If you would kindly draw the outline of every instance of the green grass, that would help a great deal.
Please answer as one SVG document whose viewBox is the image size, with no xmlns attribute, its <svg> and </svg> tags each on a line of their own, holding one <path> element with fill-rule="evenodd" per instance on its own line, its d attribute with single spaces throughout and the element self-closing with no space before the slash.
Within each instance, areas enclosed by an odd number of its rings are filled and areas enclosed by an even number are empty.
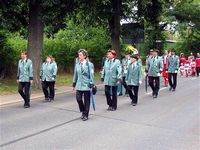
<svg viewBox="0 0 200 150">
<path fill-rule="evenodd" d="M 62 74 L 57 76 L 56 85 L 59 86 L 66 85 L 71 86 L 73 82 L 73 74 Z M 100 81 L 101 77 L 99 73 L 95 73 L 95 82 L 97 85 Z"/>
<path fill-rule="evenodd" d="M 9 94 L 17 93 L 18 86 L 16 80 L 12 79 L 3 79 L 5 80 L 0 80 L 0 95 L 4 95 Z M 72 86 L 73 78 L 73 74 L 60 74 L 57 77 L 56 84 L 57 88 L 59 86 Z M 99 73 L 95 73 L 95 80 L 96 84 L 100 83 L 100 75 Z M 40 91 L 41 90 L 35 89 L 34 88 L 33 93 Z"/>
<path fill-rule="evenodd" d="M 68 86 L 72 85 L 73 77 L 73 75 L 71 74 L 59 74 L 57 77 L 56 82 L 56 84 L 57 86 L 70 85 Z"/>
<path fill-rule="evenodd" d="M 10 79 L 6 79 L 4 80 L 0 80 L 0 95 L 5 94 L 16 93 L 17 89 L 18 85 L 17 87 L 17 83 L 16 80 Z"/>
</svg>

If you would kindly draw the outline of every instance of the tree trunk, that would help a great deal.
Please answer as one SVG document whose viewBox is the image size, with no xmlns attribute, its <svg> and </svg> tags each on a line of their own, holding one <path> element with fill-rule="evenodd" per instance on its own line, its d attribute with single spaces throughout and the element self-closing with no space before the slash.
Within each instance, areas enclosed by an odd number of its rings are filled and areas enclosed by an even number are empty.
<svg viewBox="0 0 200 150">
<path fill-rule="evenodd" d="M 120 58 L 121 58 L 120 49 L 120 14 L 121 10 L 120 10 L 122 2 L 121 0 L 112 0 L 112 5 L 113 9 L 112 16 L 109 21 L 109 26 L 111 34 L 111 41 L 112 49 L 116 50 L 117 54 L 117 57 Z"/>
<path fill-rule="evenodd" d="M 42 54 L 43 42 L 43 34 L 44 26 L 40 17 L 39 16 L 40 11 L 41 7 L 40 8 L 40 3 L 36 0 L 34 3 L 30 2 L 29 7 L 29 18 L 28 35 L 28 55 L 31 60 L 32 60 L 33 64 L 34 81 L 33 85 L 35 88 L 39 88 L 41 87 L 40 80 L 40 68 L 42 60 L 41 58 Z"/>
</svg>

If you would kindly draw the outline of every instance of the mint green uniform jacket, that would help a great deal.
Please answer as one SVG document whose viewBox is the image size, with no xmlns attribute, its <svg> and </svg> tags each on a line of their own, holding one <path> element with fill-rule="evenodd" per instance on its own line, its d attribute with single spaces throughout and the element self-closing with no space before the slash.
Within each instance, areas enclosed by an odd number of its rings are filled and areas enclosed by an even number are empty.
<svg viewBox="0 0 200 150">
<path fill-rule="evenodd" d="M 83 91 L 89 91 L 92 85 L 94 85 L 94 67 L 93 63 L 92 63 L 87 60 L 87 62 L 83 65 L 81 65 L 81 62 L 76 63 L 75 66 L 74 70 L 73 85 L 76 89 L 76 90 Z"/>
<path fill-rule="evenodd" d="M 161 57 L 157 56 L 156 58 L 152 57 L 148 59 L 147 65 L 146 67 L 148 71 L 148 76 L 153 77 L 159 77 L 163 69 L 163 61 Z"/>
<path fill-rule="evenodd" d="M 117 86 L 117 81 L 123 80 L 122 79 L 122 69 L 121 62 L 117 59 L 115 59 L 112 61 L 108 59 L 107 59 L 104 64 L 104 66 L 102 72 L 101 78 L 105 79 L 104 80 L 104 84 L 110 86 Z"/>
<path fill-rule="evenodd" d="M 128 68 L 128 72 L 126 77 L 127 85 L 130 85 L 139 86 L 139 81 L 143 82 L 142 81 L 142 66 L 137 62 L 135 66 L 133 63 L 130 64 Z"/>
<path fill-rule="evenodd" d="M 176 54 L 174 57 L 170 56 L 168 58 L 168 63 L 167 67 L 168 73 L 175 73 L 175 71 L 178 71 L 179 67 L 179 58 Z"/>
<path fill-rule="evenodd" d="M 138 63 L 141 67 L 142 65 L 142 59 L 140 57 L 138 60 Z"/>
<path fill-rule="evenodd" d="M 40 73 L 40 77 L 42 81 L 48 81 L 50 82 L 55 81 L 57 73 L 57 64 L 55 62 L 49 63 L 44 62 L 41 67 Z"/>
<path fill-rule="evenodd" d="M 24 62 L 21 58 L 21 60 L 19 60 L 18 65 L 17 78 L 19 81 L 20 82 L 30 82 L 30 80 L 33 80 L 33 70 L 32 61 L 30 59 L 26 59 Z"/>
</svg>

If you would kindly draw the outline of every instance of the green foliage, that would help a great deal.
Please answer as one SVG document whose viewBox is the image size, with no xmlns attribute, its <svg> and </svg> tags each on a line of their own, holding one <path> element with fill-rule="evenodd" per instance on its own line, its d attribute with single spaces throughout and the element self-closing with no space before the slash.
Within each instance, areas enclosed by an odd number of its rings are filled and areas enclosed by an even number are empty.
<svg viewBox="0 0 200 150">
<path fill-rule="evenodd" d="M 145 30 L 145 47 L 144 47 L 146 54 L 149 52 L 149 49 L 154 48 L 161 49 L 159 50 L 163 49 L 164 45 L 165 37 L 162 33 L 166 24 L 160 24 L 163 20 L 162 16 L 166 9 L 167 8 L 171 7 L 170 6 L 169 0 L 137 0 L 138 12 L 137 11 L 139 18 L 144 21 L 140 21 L 144 24 Z M 157 42 L 158 40 L 159 42 L 159 43 Z"/>
<path fill-rule="evenodd" d="M 52 38 L 45 38 L 43 54 L 44 57 L 50 54 L 54 56 L 59 65 L 59 68 L 61 68 L 65 70 L 67 69 L 68 70 L 70 65 L 73 66 L 73 63 L 77 55 L 77 51 L 82 48 L 86 49 L 88 51 L 90 59 L 98 66 L 101 62 L 106 50 L 109 48 L 109 38 L 107 35 L 107 31 L 102 27 L 91 27 L 89 26 L 85 27 L 82 25 L 77 25 L 70 21 L 69 23 L 68 21 L 68 27 L 63 30 L 61 30 L 56 34 L 54 39 Z"/>
<path fill-rule="evenodd" d="M 75 58 L 77 57 L 77 51 L 81 48 L 85 48 L 88 52 L 90 57 L 94 63 L 96 67 L 100 67 L 101 62 L 104 55 L 107 49 L 110 48 L 110 41 L 107 30 L 104 28 L 99 26 L 97 27 L 93 27 L 89 26 L 85 27 L 82 25 L 73 24 L 70 20 L 67 24 L 67 28 L 60 30 L 56 35 L 55 33 L 55 38 L 45 38 L 44 42 L 43 57 L 43 61 L 47 55 L 52 55 L 54 56 L 59 67 L 60 71 L 64 70 L 69 72 L 73 67 Z M 0 61 L 1 66 L 10 66 L 6 68 L 6 74 L 16 74 L 16 69 L 18 60 L 20 59 L 20 55 L 21 51 L 25 50 L 27 46 L 27 40 L 22 37 L 18 34 L 12 33 L 12 34 L 4 30 L 0 30 Z"/>
<path fill-rule="evenodd" d="M 176 16 L 175 17 L 178 22 L 176 29 L 180 35 L 180 41 L 181 41 L 177 47 L 178 51 L 183 52 L 187 55 L 189 55 L 190 52 L 192 52 L 196 53 L 200 51 L 200 20 L 200 2 L 199 0 L 187 1 L 189 0 L 184 0 L 180 2 L 171 10 L 173 11 L 170 12 L 172 16 Z"/>
<path fill-rule="evenodd" d="M 26 35 L 26 31 L 24 34 L 23 29 L 26 28 L 26 30 L 29 23 L 30 17 L 29 19 L 30 4 L 32 5 L 39 4 L 40 8 L 41 8 L 39 13 L 42 20 L 46 27 L 47 27 L 45 31 L 49 36 L 52 35 L 57 32 L 60 28 L 64 28 L 65 27 L 64 23 L 64 19 L 65 19 L 67 15 L 71 13 L 77 5 L 74 0 L 69 0 L 65 1 L 59 0 L 28 0 L 30 1 L 24 0 L 2 0 L 4 1 L 0 1 L 0 26 L 1 26 L 11 31 L 12 32 L 21 31 L 23 32 L 21 33 Z"/>
<path fill-rule="evenodd" d="M 16 68 L 17 64 L 17 62 L 20 56 L 20 52 L 26 48 L 26 41 L 18 35 L 14 34 L 10 34 L 8 31 L 4 30 L 0 30 L 0 67 L 1 65 L 0 75 L 3 79 L 5 75 L 12 74 Z"/>
</svg>

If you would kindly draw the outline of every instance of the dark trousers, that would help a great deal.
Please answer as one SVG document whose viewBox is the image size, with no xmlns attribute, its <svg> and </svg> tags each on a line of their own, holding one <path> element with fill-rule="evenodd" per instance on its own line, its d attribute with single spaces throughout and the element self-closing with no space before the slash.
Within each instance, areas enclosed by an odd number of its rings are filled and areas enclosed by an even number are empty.
<svg viewBox="0 0 200 150">
<path fill-rule="evenodd" d="M 84 115 L 88 117 L 89 113 L 90 105 L 90 91 L 81 91 L 77 90 L 76 93 L 76 97 L 79 107 L 80 113 L 81 111 Z M 83 98 L 84 96 L 84 100 L 83 102 Z"/>
<path fill-rule="evenodd" d="M 116 109 L 117 109 L 117 86 L 109 86 L 105 85 L 105 93 L 107 101 L 107 105 L 108 105 L 113 108 Z M 110 91 L 112 87 L 112 98 L 110 92 Z"/>
<path fill-rule="evenodd" d="M 21 96 L 24 100 L 24 104 L 26 105 L 30 105 L 30 82 L 19 82 L 18 87 L 18 91 Z"/>
<path fill-rule="evenodd" d="M 125 94 L 127 94 L 128 93 L 127 86 L 125 79 L 125 77 L 123 77 L 122 80 L 122 85 L 124 86 L 125 90 Z"/>
<path fill-rule="evenodd" d="M 199 78 L 200 68 L 200 67 L 196 67 L 197 78 L 198 76 Z"/>
<path fill-rule="evenodd" d="M 168 73 L 168 78 L 170 87 L 173 87 L 171 88 L 176 89 L 177 83 L 177 73 Z M 172 83 L 172 79 L 173 77 L 173 81 Z"/>
<path fill-rule="evenodd" d="M 155 77 L 149 76 L 149 84 L 152 89 L 153 92 L 154 93 L 152 94 L 157 96 L 159 91 L 160 85 L 160 77 Z"/>
<path fill-rule="evenodd" d="M 139 86 L 128 85 L 128 92 L 131 99 L 133 103 L 137 104 L 138 98 L 138 94 Z M 134 96 L 133 94 L 134 91 Z M 132 91 L 133 89 L 133 93 Z"/>
<path fill-rule="evenodd" d="M 54 99 L 55 93 L 55 87 L 54 89 L 55 85 L 55 81 L 50 81 L 52 82 L 46 81 L 42 81 L 42 87 L 45 98 L 47 98 Z"/>
</svg>

